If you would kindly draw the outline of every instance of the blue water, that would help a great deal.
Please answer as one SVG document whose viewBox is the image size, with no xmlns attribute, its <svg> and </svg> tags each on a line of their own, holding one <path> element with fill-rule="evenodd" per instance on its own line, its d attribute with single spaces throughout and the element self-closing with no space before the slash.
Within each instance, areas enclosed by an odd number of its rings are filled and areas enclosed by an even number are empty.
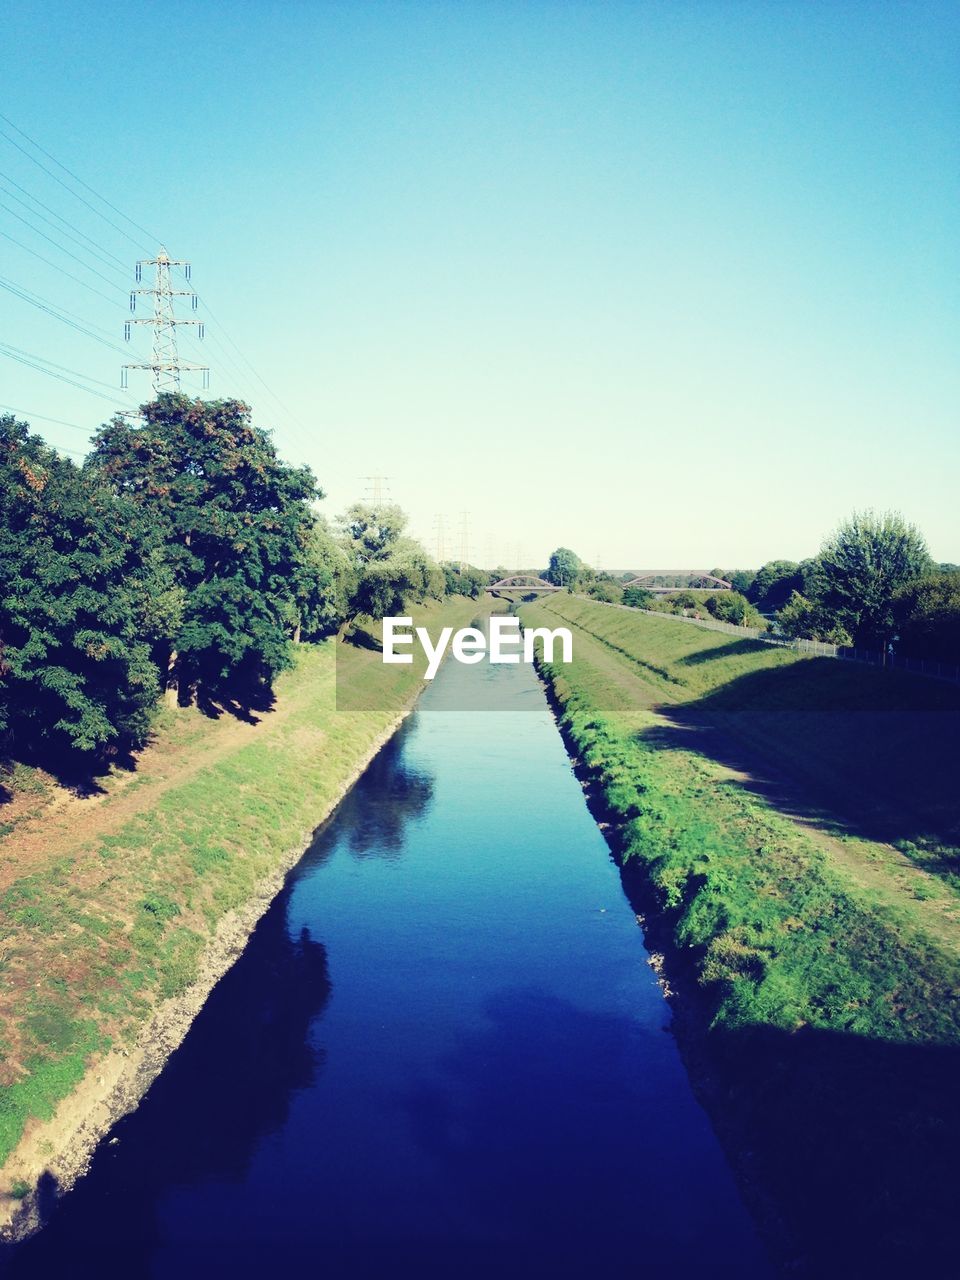
<svg viewBox="0 0 960 1280">
<path fill-rule="evenodd" d="M 324 827 L 141 1106 L 100 1149 L 89 1174 L 57 1207 L 47 1228 L 17 1254 L 16 1274 L 36 1276 L 247 1277 L 301 1272 L 310 1277 L 611 1276 L 766 1276 L 761 1251 L 709 1122 L 692 1095 L 636 922 L 603 839 L 590 815 L 539 686 L 529 668 L 468 668 L 447 662 L 415 716 L 386 748 Z M 479 681 L 490 682 L 502 711 L 453 710 Z"/>
</svg>

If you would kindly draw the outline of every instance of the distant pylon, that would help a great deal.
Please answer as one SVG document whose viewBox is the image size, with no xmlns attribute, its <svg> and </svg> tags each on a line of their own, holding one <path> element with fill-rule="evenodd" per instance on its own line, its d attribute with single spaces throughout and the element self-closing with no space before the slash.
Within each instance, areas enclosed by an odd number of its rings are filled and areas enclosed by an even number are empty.
<svg viewBox="0 0 960 1280">
<path fill-rule="evenodd" d="M 469 524 L 470 512 L 462 512 L 461 517 L 460 540 L 460 573 L 463 574 L 464 565 L 469 560 Z"/>
<path fill-rule="evenodd" d="M 382 505 L 383 500 L 384 486 L 389 477 L 384 475 L 374 475 L 361 478 L 367 482 L 367 491 L 373 506 L 378 507 Z"/>
<path fill-rule="evenodd" d="M 125 323 L 125 337 L 129 342 L 132 325 L 151 325 L 153 329 L 153 358 L 151 363 L 129 363 L 122 367 L 121 386 L 126 388 L 128 384 L 127 374 L 130 369 L 150 370 L 153 375 L 153 389 L 155 394 L 165 391 L 179 392 L 181 371 L 197 371 L 202 373 L 203 387 L 209 386 L 209 367 L 179 360 L 178 355 L 176 325 L 197 325 L 199 338 L 204 337 L 204 323 L 198 319 L 180 319 L 175 316 L 173 297 L 182 296 L 191 298 L 192 310 L 197 309 L 197 296 L 191 289 L 172 289 L 170 278 L 170 267 L 183 267 L 186 280 L 190 280 L 190 262 L 170 259 L 165 249 L 161 246 L 155 259 L 138 261 L 136 265 L 136 280 L 140 284 L 143 266 L 153 266 L 155 270 L 155 283 L 153 288 L 137 287 L 130 293 L 130 310 L 135 312 L 137 295 L 149 295 L 153 297 L 153 318 L 135 318 Z"/>
<path fill-rule="evenodd" d="M 438 565 L 443 562 L 445 554 L 445 517 L 438 513 L 434 519 L 436 558 Z"/>
</svg>

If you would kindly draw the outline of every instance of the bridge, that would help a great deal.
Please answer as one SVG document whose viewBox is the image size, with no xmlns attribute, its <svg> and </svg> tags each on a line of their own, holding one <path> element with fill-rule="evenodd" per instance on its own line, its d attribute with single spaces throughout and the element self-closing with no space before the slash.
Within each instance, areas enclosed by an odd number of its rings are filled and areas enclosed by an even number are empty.
<svg viewBox="0 0 960 1280">
<path fill-rule="evenodd" d="M 733 589 L 732 583 L 705 571 L 693 570 L 647 570 L 640 572 L 622 584 L 623 588 L 638 587 L 656 594 L 668 594 L 683 590 L 713 590 L 720 591 Z"/>
<path fill-rule="evenodd" d="M 486 592 L 493 594 L 511 592 L 525 594 L 534 594 L 560 591 L 565 588 L 556 586 L 533 574 L 516 574 L 502 579 L 484 588 Z"/>
</svg>

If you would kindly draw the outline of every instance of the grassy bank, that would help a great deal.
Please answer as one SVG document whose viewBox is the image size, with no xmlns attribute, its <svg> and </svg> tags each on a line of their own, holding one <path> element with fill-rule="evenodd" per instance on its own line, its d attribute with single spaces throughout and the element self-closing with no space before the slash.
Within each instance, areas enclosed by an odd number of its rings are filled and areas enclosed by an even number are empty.
<svg viewBox="0 0 960 1280">
<path fill-rule="evenodd" d="M 4 1032 L 0 1083 L 0 1159 L 7 1196 L 21 1196 L 39 1170 L 20 1166 L 17 1148 L 25 1131 L 46 1120 L 108 1051 L 129 1047 L 160 1004 L 191 987 L 219 922 L 250 899 L 264 880 L 282 868 L 341 793 L 370 750 L 404 711 L 421 686 L 421 666 L 384 668 L 374 647 L 352 647 L 346 680 L 379 687 L 374 710 L 347 712 L 336 710 L 335 641 L 299 649 L 295 668 L 280 677 L 272 709 L 241 718 L 221 706 L 205 716 L 193 708 L 164 714 L 153 742 L 132 771 L 118 770 L 80 797 L 41 774 L 20 768 L 7 784 L 12 794 L 0 850 L 0 1017 Z M 476 602 L 459 599 L 417 611 L 420 625 L 466 625 L 478 610 Z"/>
<path fill-rule="evenodd" d="M 881 1274 L 924 1257 L 937 1266 L 945 1254 L 954 1151 L 960 1128 L 954 1085 L 960 1030 L 960 935 L 950 859 L 956 814 L 951 786 L 957 758 L 929 763 L 921 796 L 903 813 L 900 798 L 909 788 L 897 770 L 916 776 L 921 725 L 935 726 L 938 750 L 951 750 L 960 700 L 952 687 L 797 655 L 688 626 L 560 596 L 522 609 L 526 624 L 573 627 L 575 663 L 546 669 L 570 747 L 597 784 L 652 940 L 667 952 L 672 984 L 680 990 L 678 1029 L 705 1099 L 781 1259 L 807 1274 Z M 939 845 L 937 865 L 920 867 L 899 849 L 873 839 L 865 814 L 873 801 L 899 816 L 902 829 Z M 871 779 L 859 751 L 884 765 Z"/>
</svg>

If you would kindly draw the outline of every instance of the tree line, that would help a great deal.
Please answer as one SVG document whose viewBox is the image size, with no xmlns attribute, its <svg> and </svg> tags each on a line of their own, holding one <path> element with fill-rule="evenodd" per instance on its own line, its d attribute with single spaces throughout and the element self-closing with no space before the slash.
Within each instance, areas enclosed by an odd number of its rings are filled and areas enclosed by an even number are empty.
<svg viewBox="0 0 960 1280">
<path fill-rule="evenodd" d="M 608 601 L 668 612 L 707 615 L 738 625 L 766 628 L 791 638 L 805 638 L 882 652 L 890 648 L 907 656 L 960 664 L 960 565 L 934 562 L 921 531 L 896 512 L 855 512 L 825 539 L 818 554 L 801 562 L 773 558 L 756 570 L 713 568 L 712 575 L 730 582 L 733 589 L 698 594 L 682 589 L 658 597 L 640 587 L 623 587 L 625 576 L 594 573 L 569 548 L 559 548 L 552 554 L 546 575 L 551 582 Z"/>
<path fill-rule="evenodd" d="M 93 757 L 143 745 L 161 694 L 186 700 L 196 694 L 248 698 L 290 664 L 294 644 L 346 632 L 361 614 L 376 618 L 452 592 L 479 595 L 490 576 L 468 566 L 438 566 L 406 531 L 406 517 L 398 506 L 354 503 L 333 527 L 315 509 L 323 494 L 311 470 L 281 461 L 269 431 L 252 424 L 249 408 L 237 400 L 205 401 L 167 393 L 142 408 L 140 422 L 117 416 L 98 430 L 82 466 L 64 457 L 12 416 L 0 416 L 0 740 L 7 751 L 64 752 Z"/>
</svg>

